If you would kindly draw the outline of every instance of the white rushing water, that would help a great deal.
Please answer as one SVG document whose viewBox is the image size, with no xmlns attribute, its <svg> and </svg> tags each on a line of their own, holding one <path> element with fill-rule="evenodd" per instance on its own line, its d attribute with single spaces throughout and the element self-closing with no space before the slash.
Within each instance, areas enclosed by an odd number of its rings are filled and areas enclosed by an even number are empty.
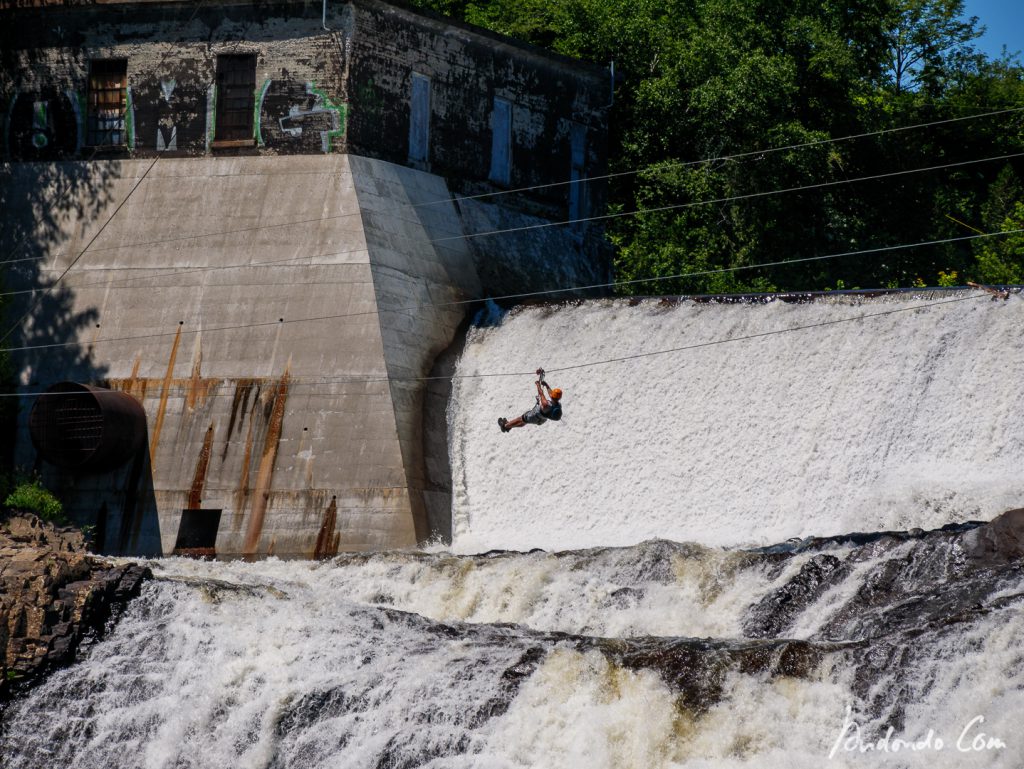
<svg viewBox="0 0 1024 769">
<path fill-rule="evenodd" d="M 417 767 L 479 769 L 522 767 L 815 769 L 823 766 L 1018 769 L 1022 755 L 1017 723 L 1024 701 L 1024 655 L 1020 606 L 997 611 L 934 646 L 934 658 L 882 672 L 872 686 L 877 691 L 910 687 L 915 693 L 897 737 L 920 742 L 932 730 L 947 746 L 893 758 L 834 747 L 847 721 L 846 706 L 856 704 L 852 669 L 839 653 L 802 678 L 732 670 L 724 678 L 721 698 L 702 714 L 690 712 L 656 670 L 625 667 L 598 651 L 510 624 L 440 625 L 416 614 L 399 614 L 357 597 L 395 595 L 400 584 L 449 579 L 453 557 L 395 554 L 364 560 L 354 555 L 326 564 L 283 562 L 213 564 L 173 559 L 152 563 L 158 577 L 130 607 L 112 636 L 95 646 L 84 661 L 50 679 L 9 714 L 0 743 L 7 769 L 73 766 L 77 769 L 213 767 L 280 769 Z M 761 591 L 778 577 L 748 562 L 723 569 L 723 554 L 692 555 L 689 571 L 665 573 L 623 569 L 631 550 L 570 556 L 565 569 L 588 569 L 595 578 L 572 602 L 587 605 L 612 584 L 641 591 L 657 586 L 685 597 L 701 582 L 706 595 L 674 618 L 681 628 L 699 632 L 719 623 L 701 617 L 722 607 L 722 596 Z M 1009 747 L 961 753 L 954 742 L 978 714 L 986 720 L 969 730 L 998 737 Z M 616 623 L 639 631 L 662 626 L 646 609 L 619 605 Z M 524 581 L 542 582 L 552 566 L 532 556 L 510 556 Z M 887 722 L 878 716 L 853 715 L 866 743 L 884 737 Z M 492 603 L 507 587 L 500 578 L 476 584 L 479 603 Z M 446 617 L 459 609 L 429 596 L 412 607 Z M 512 687 L 507 670 L 522 668 L 521 681 Z M 540 651 L 534 667 L 522 663 L 530 649 Z M 632 553 L 635 563 L 655 562 L 650 553 Z M 506 615 L 513 622 L 533 616 L 524 610 Z"/>
<path fill-rule="evenodd" d="M 977 560 L 964 534 L 943 532 L 823 539 L 767 548 L 740 547 L 843 532 L 938 527 L 1024 505 L 1024 299 L 1005 302 L 972 299 L 931 307 L 915 298 L 735 306 L 604 303 L 519 310 L 497 327 L 472 331 L 450 404 L 454 547 L 344 555 L 327 562 L 210 562 L 173 558 L 149 562 L 155 576 L 103 641 L 0 712 L 0 769 L 823 769 L 1024 769 L 1024 581 L 1017 561 Z M 473 377 L 540 366 L 566 394 L 564 421 L 500 434 L 495 421 L 531 405 L 532 377 Z M 817 328 L 559 373 L 559 367 L 814 324 Z M 897 313 L 845 324 L 844 318 L 899 309 Z"/>
<path fill-rule="evenodd" d="M 900 296 L 863 300 L 842 297 L 805 304 L 664 304 L 652 301 L 634 307 L 623 301 L 595 301 L 580 306 L 523 308 L 511 314 L 498 326 L 473 330 L 458 368 L 451 413 L 454 547 L 461 552 L 540 547 L 550 549 L 629 544 L 656 537 L 715 545 L 762 544 L 811 535 L 938 526 L 954 520 L 984 520 L 1024 502 L 1024 298 L 1017 294 L 1004 303 L 980 294 L 946 294 L 923 297 Z M 521 413 L 534 404 L 533 376 L 475 376 L 530 371 L 540 366 L 549 369 L 548 382 L 565 390 L 563 421 L 500 433 L 495 419 Z M 739 338 L 755 338 L 603 365 L 585 365 L 609 359 Z M 836 321 L 907 309 L 851 322 Z"/>
</svg>

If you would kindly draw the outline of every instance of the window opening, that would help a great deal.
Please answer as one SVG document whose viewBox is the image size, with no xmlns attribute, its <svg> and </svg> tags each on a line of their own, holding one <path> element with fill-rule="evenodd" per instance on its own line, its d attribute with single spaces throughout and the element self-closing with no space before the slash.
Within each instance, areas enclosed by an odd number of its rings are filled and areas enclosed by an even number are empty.
<svg viewBox="0 0 1024 769">
<path fill-rule="evenodd" d="M 92 146 L 122 146 L 126 143 L 125 122 L 127 107 L 127 59 L 112 59 L 110 60 L 92 60 L 90 64 L 87 98 L 87 145 Z"/>
<path fill-rule="evenodd" d="M 410 112 L 409 161 L 417 163 L 427 163 L 429 154 L 430 95 L 430 79 L 417 73 L 413 73 Z"/>
<path fill-rule="evenodd" d="M 569 193 L 569 219 L 574 222 L 573 227 L 577 234 L 581 234 L 585 224 L 582 220 L 587 217 L 586 183 L 585 164 L 586 130 L 583 125 L 573 123 L 571 127 L 570 143 L 571 147 L 571 161 Z"/>
<path fill-rule="evenodd" d="M 495 98 L 492 114 L 492 137 L 491 164 L 489 179 L 494 182 L 506 186 L 510 184 L 511 170 L 511 103 L 504 99 Z"/>
<path fill-rule="evenodd" d="M 217 71 L 216 76 L 217 98 L 215 142 L 237 142 L 247 144 L 253 140 L 253 115 L 255 104 L 255 81 L 256 59 L 255 55 L 233 55 L 217 55 Z"/>
<path fill-rule="evenodd" d="M 196 557 L 212 557 L 216 555 L 215 547 L 222 509 L 183 509 L 174 550 L 174 554 Z"/>
</svg>

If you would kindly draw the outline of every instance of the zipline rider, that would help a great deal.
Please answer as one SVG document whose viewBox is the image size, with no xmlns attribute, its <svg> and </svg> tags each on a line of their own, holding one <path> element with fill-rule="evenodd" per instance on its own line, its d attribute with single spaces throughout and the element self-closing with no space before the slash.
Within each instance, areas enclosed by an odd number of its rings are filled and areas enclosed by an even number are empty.
<svg viewBox="0 0 1024 769">
<path fill-rule="evenodd" d="M 556 421 L 560 420 L 562 416 L 561 400 L 562 392 L 560 388 L 551 388 L 544 380 L 544 370 L 540 367 L 536 372 L 538 378 L 535 383 L 537 391 L 536 404 L 532 409 L 520 416 L 509 420 L 502 417 L 498 419 L 499 426 L 503 433 L 526 424 L 540 425 L 549 420 Z"/>
</svg>

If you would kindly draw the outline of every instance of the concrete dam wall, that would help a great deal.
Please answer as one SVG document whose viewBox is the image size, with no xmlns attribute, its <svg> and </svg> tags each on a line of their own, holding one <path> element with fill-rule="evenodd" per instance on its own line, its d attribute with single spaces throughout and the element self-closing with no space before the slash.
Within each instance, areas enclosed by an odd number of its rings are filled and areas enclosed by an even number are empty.
<svg viewBox="0 0 1024 769">
<path fill-rule="evenodd" d="M 6 167 L 7 184 L 28 189 L 48 188 L 51 196 L 9 194 L 9 199 L 58 201 L 52 213 L 24 208 L 14 214 L 36 219 L 30 247 L 9 268 L 16 304 L 7 321 L 23 394 L 16 461 L 39 471 L 81 522 L 96 521 L 100 547 L 114 553 L 214 552 L 219 556 L 324 557 L 343 550 L 407 547 L 447 531 L 450 497 L 445 479 L 430 479 L 428 470 L 447 466 L 424 453 L 425 442 L 444 451 L 445 435 L 424 435 L 425 381 L 438 354 L 451 346 L 468 305 L 457 303 L 518 288 L 537 264 L 559 255 L 551 284 L 593 283 L 602 277 L 569 233 L 548 227 L 497 238 L 463 236 L 541 221 L 484 200 L 456 202 L 442 177 L 375 159 L 338 155 L 141 160 L 14 165 Z M 147 415 L 144 449 L 112 472 L 90 473 L 59 472 L 35 450 L 26 429 L 34 396 L 65 379 L 107 387 L 132 395 Z M 18 246 L 7 230 L 4 254 Z"/>
</svg>

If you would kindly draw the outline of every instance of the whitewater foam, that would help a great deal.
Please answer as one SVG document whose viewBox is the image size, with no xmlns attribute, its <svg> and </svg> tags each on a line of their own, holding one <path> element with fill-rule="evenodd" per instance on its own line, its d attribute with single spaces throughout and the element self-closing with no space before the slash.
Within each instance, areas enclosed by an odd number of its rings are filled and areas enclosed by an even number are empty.
<svg viewBox="0 0 1024 769">
<path fill-rule="evenodd" d="M 520 767 L 586 766 L 595 769 L 817 769 L 824 765 L 851 768 L 1017 769 L 1024 652 L 1017 603 L 915 638 L 931 651 L 899 665 L 880 665 L 866 692 L 860 691 L 854 666 L 840 645 L 799 677 L 731 668 L 721 680 L 720 698 L 703 711 L 686 707 L 658 670 L 620 664 L 614 654 L 574 646 L 574 640 L 535 636 L 511 626 L 441 626 L 417 616 L 353 603 L 338 587 L 348 581 L 379 582 L 380 570 L 350 563 L 317 564 L 273 561 L 223 564 L 169 560 L 152 563 L 161 579 L 147 585 L 109 638 L 97 644 L 78 665 L 58 673 L 7 712 L 0 741 L 6 765 L 15 769 L 129 767 L 157 769 L 239 766 L 257 769 L 309 769 L 327 767 L 430 767 L 434 769 L 510 769 Z M 901 754 L 883 762 L 878 753 L 829 752 L 842 729 L 848 704 L 869 741 L 895 726 L 900 736 L 917 739 L 932 730 L 947 742 L 944 750 Z M 960 753 L 954 740 L 980 714 L 985 720 L 978 730 L 1007 741 L 1007 748 Z M 719 591 L 741 591 L 751 584 L 743 569 L 726 569 Z M 702 628 L 702 617 L 689 609 L 678 612 L 693 630 Z M 875 701 L 902 703 L 898 713 L 872 707 Z M 543 569 L 532 556 L 508 556 L 526 561 L 521 570 Z M 610 562 L 590 558 L 590 566 L 601 572 Z M 586 569 L 587 553 L 571 565 Z M 878 652 L 884 660 L 887 645 L 879 638 Z M 654 584 L 638 572 L 638 585 Z M 533 653 L 537 667 L 524 662 Z"/>
<path fill-rule="evenodd" d="M 629 544 L 658 537 L 721 546 L 766 544 L 791 538 L 863 530 L 933 528 L 952 521 L 988 518 L 1024 502 L 1024 333 L 1024 299 L 1015 295 L 1005 302 L 952 293 L 963 301 L 934 305 L 935 297 L 838 298 L 803 304 L 715 304 L 600 301 L 571 306 L 523 308 L 508 315 L 500 326 L 472 330 L 457 372 L 449 415 L 453 487 L 453 547 L 458 551 L 560 549 Z M 533 376 L 479 376 L 538 368 L 549 369 L 549 381 L 565 390 L 563 421 L 501 433 L 495 422 L 533 405 Z M 599 366 L 594 362 L 687 346 L 712 345 Z M 711 343 L 747 336 L 756 338 L 724 344 Z"/>
</svg>

